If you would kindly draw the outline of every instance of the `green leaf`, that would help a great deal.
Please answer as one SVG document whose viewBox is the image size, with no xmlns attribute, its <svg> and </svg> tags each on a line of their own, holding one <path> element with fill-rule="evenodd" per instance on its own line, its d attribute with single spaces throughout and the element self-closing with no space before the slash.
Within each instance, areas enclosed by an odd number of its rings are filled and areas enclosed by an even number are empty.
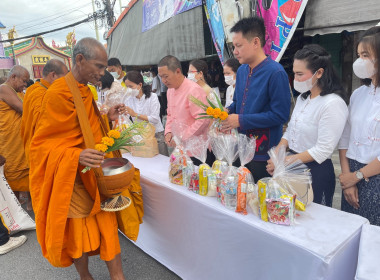
<svg viewBox="0 0 380 280">
<path fill-rule="evenodd" d="M 203 119 L 211 119 L 214 117 L 210 116 L 205 117 L 207 116 L 203 117 L 196 118 L 196 120 Z"/>
<path fill-rule="evenodd" d="M 207 101 L 212 108 L 214 109 L 217 107 L 207 98 L 206 97 Z"/>
<path fill-rule="evenodd" d="M 223 112 L 224 110 L 223 106 L 218 96 L 214 90 L 213 92 L 214 94 L 218 103 L 219 107 Z"/>
</svg>

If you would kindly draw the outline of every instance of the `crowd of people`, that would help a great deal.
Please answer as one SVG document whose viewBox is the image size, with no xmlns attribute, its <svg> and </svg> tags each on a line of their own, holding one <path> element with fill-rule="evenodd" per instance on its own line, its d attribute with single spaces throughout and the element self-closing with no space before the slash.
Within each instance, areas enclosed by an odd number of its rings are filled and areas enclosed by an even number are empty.
<svg viewBox="0 0 380 280">
<path fill-rule="evenodd" d="M 5 83 L 0 86 L 0 136 L 6 140 L 0 147 L 0 154 L 6 158 L 4 174 L 13 191 L 29 191 L 36 219 L 37 235 L 44 256 L 55 266 L 68 266 L 74 263 L 81 279 L 92 279 L 88 267 L 88 255 L 98 254 L 106 262 L 112 279 L 124 279 L 122 269 L 115 213 L 100 211 L 96 178 L 92 172 L 82 174 L 79 170 L 85 166 L 97 168 L 106 157 L 104 153 L 86 147 L 73 98 L 73 90 L 80 92 L 95 139 L 98 143 L 104 134 L 93 100 L 109 106 L 105 119 L 111 128 L 121 115 L 128 116 L 133 122 L 146 121 L 154 127 L 160 154 L 168 156 L 170 147 L 175 147 L 174 123 L 187 125 L 182 132 L 184 140 L 209 133 L 210 119 L 198 119 L 203 110 L 188 100 L 191 95 L 204 102 L 220 97 L 220 92 L 215 88 L 222 77 L 212 64 L 209 70 L 206 61 L 197 59 L 190 62 L 186 78 L 179 59 L 171 55 L 164 56 L 152 70 L 152 85 L 148 84 L 140 71 L 124 72 L 118 58 L 108 58 L 104 47 L 94 39 L 84 38 L 77 43 L 73 51 L 73 66 L 71 72 L 61 61 L 51 60 L 45 65 L 42 79 L 26 89 L 25 98 L 22 93 L 29 79 L 29 72 L 21 66 L 13 67 Z M 228 86 L 225 97 L 225 107 L 229 115 L 222 123 L 221 130 L 226 132 L 236 128 L 239 132 L 256 138 L 256 151 L 254 159 L 246 165 L 256 181 L 272 175 L 275 167 L 268 155 L 269 148 L 284 146 L 288 149 L 287 162 L 300 161 L 306 164 L 311 171 L 314 202 L 331 207 L 335 188 L 335 171 L 330 157 L 338 146 L 342 171 L 339 177 L 342 188 L 342 210 L 366 217 L 372 224 L 380 226 L 380 66 L 380 26 L 369 29 L 359 41 L 357 49 L 358 58 L 353 65 L 354 72 L 362 81 L 363 85 L 354 91 L 349 99 L 333 66 L 331 56 L 323 47 L 313 44 L 305 46 L 296 52 L 293 63 L 294 89 L 300 93 L 294 109 L 290 115 L 292 91 L 284 68 L 265 54 L 265 27 L 262 18 L 254 17 L 239 20 L 231 30 L 233 34 L 234 56 L 226 61 L 223 68 L 225 82 Z M 21 238 L 18 242 L 2 236 L 0 231 L 0 254 L 4 245 L 12 241 L 16 247 L 26 241 Z M 206 162 L 210 164 L 216 159 L 209 149 Z M 288 123 L 285 133 L 282 128 Z M 201 163 L 192 157 L 195 164 Z"/>
</svg>

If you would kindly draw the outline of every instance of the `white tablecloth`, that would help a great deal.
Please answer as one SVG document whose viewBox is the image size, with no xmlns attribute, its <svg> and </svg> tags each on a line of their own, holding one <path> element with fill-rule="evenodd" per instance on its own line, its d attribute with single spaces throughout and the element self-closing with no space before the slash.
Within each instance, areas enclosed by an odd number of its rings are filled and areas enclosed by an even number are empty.
<svg viewBox="0 0 380 280">
<path fill-rule="evenodd" d="M 372 225 L 363 225 L 360 241 L 359 256 L 357 270 L 355 280 L 380 280 L 380 227 Z"/>
<path fill-rule="evenodd" d="M 271 280 L 278 279 L 301 280 L 320 279 L 347 280 L 354 279 L 357 263 L 361 226 L 369 222 L 362 217 L 315 204 L 310 205 L 306 212 L 302 213 L 295 226 L 282 226 L 264 222 L 252 214 L 244 216 L 226 209 L 213 197 L 203 197 L 189 191 L 182 186 L 171 184 L 168 179 L 169 158 L 159 155 L 153 158 L 136 158 L 126 153 L 125 156 L 140 170 L 145 212 L 144 221 L 140 228 L 137 246 L 183 278 L 192 280 L 235 279 L 243 280 L 248 279 Z"/>
</svg>

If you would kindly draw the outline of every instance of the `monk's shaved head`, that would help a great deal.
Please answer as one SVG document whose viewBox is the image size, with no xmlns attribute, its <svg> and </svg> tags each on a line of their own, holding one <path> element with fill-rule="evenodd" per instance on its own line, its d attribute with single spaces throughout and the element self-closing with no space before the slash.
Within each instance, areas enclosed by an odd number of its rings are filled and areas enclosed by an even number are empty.
<svg viewBox="0 0 380 280">
<path fill-rule="evenodd" d="M 29 77 L 29 73 L 28 70 L 24 67 L 20 65 L 15 65 L 17 66 L 13 66 L 10 71 L 8 75 L 8 79 L 9 78 L 13 75 L 15 75 L 17 77 L 23 77 L 24 75 L 28 75 Z"/>
<path fill-rule="evenodd" d="M 26 88 L 30 78 L 30 75 L 28 71 L 25 67 L 18 65 L 17 65 L 13 67 L 12 68 L 9 73 L 8 76 L 6 83 L 12 87 L 16 92 L 20 92 L 24 90 Z"/>
<path fill-rule="evenodd" d="M 78 41 L 75 46 L 73 50 L 73 55 L 72 59 L 74 66 L 76 63 L 76 58 L 78 54 L 81 54 L 88 60 L 96 59 L 99 54 L 99 52 L 104 52 L 106 55 L 106 50 L 104 46 L 98 41 L 93 38 L 87 37 Z"/>
<path fill-rule="evenodd" d="M 42 74 L 45 79 L 47 77 L 49 73 L 54 72 L 55 72 L 56 75 L 62 76 L 66 74 L 68 70 L 67 71 L 67 66 L 61 61 L 57 59 L 51 59 L 44 66 Z"/>
<path fill-rule="evenodd" d="M 79 83 L 86 84 L 89 82 L 95 84 L 99 82 L 100 78 L 104 75 L 107 64 L 107 53 L 103 45 L 99 42 L 93 38 L 82 38 L 75 46 L 73 52 L 73 65 L 72 72 L 75 78 Z"/>
</svg>

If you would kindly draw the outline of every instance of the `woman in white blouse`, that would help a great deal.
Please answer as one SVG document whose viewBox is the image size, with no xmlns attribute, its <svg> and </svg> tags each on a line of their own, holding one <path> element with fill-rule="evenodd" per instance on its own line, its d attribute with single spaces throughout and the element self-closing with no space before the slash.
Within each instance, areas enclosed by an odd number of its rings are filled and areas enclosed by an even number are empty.
<svg viewBox="0 0 380 280">
<path fill-rule="evenodd" d="M 341 210 L 360 215 L 368 219 L 371 223 L 380 227 L 380 111 L 380 27 L 374 27 L 367 31 L 363 37 L 359 42 L 357 50 L 359 58 L 354 62 L 353 67 L 354 73 L 361 79 L 364 85 L 354 91 L 350 99 L 349 110 L 349 117 L 339 145 L 342 173 L 340 177 L 343 193 Z"/>
<path fill-rule="evenodd" d="M 226 108 L 230 106 L 232 104 L 234 95 L 236 79 L 236 75 L 237 71 L 240 66 L 240 65 L 239 61 L 235 58 L 229 58 L 225 63 L 223 67 L 223 70 L 225 82 L 229 86 L 226 91 L 226 99 L 225 106 Z"/>
<path fill-rule="evenodd" d="M 331 207 L 335 188 L 335 177 L 334 168 L 331 159 L 334 150 L 338 143 L 344 128 L 348 114 L 347 106 L 344 100 L 345 94 L 339 78 L 336 73 L 333 67 L 330 54 L 325 49 L 318 45 L 313 44 L 304 46 L 304 48 L 296 52 L 293 65 L 294 79 L 294 88 L 302 94 L 297 98 L 297 102 L 292 114 L 288 127 L 279 144 L 287 146 L 290 150 L 290 154 L 287 158 L 288 161 L 300 160 L 309 167 L 312 175 L 312 184 L 314 195 L 314 202 Z M 273 163 L 269 160 L 267 168 L 268 172 L 273 172 Z"/>
<path fill-rule="evenodd" d="M 125 112 L 131 116 L 136 121 L 147 121 L 155 126 L 155 136 L 157 140 L 160 154 L 168 156 L 168 152 L 166 144 L 164 138 L 164 129 L 160 117 L 160 105 L 158 97 L 155 93 L 151 92 L 151 86 L 144 83 L 142 75 L 137 71 L 131 71 L 126 73 L 124 80 L 127 89 L 126 93 L 128 97 L 124 101 L 125 106 L 126 104 Z"/>
</svg>

